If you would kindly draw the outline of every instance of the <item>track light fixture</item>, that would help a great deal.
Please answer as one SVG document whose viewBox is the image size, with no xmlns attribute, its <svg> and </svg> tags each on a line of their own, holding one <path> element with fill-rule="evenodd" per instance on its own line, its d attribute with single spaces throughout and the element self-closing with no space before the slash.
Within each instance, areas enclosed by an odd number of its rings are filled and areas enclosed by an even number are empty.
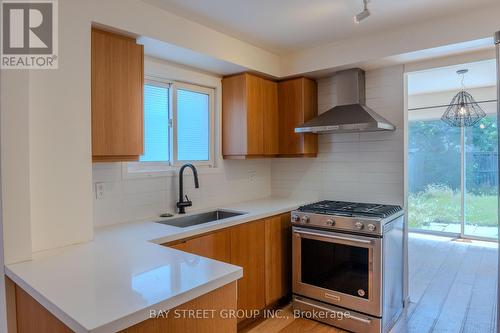
<svg viewBox="0 0 500 333">
<path fill-rule="evenodd" d="M 370 16 L 370 12 L 368 8 L 368 4 L 369 0 L 363 0 L 364 8 L 364 10 L 358 14 L 354 16 L 354 21 L 357 25 L 358 24 L 363 20 Z"/>
</svg>

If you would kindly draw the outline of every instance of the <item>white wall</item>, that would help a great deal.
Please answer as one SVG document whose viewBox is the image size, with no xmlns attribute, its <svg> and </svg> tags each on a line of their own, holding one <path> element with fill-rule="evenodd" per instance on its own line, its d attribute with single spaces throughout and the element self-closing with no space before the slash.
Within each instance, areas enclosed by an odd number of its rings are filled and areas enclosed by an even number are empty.
<svg viewBox="0 0 500 333">
<path fill-rule="evenodd" d="M 1 204 L 2 200 L 1 179 L 0 180 L 0 269 L 0 328 L 0 333 L 7 333 L 7 322 L 6 295 L 5 282 L 4 261 L 3 231 L 2 210 Z M 1 111 L 1 105 L 0 108 Z M 1 143 L 1 137 L 0 140 Z"/>
<path fill-rule="evenodd" d="M 220 77 L 183 67 L 153 58 L 145 57 L 145 74 L 175 81 L 180 81 L 215 88 L 215 140 L 216 168 L 212 169 L 204 167 L 198 167 L 200 186 L 199 190 L 194 188 L 192 173 L 186 169 L 185 177 L 185 192 L 193 202 L 193 206 L 187 210 L 215 207 L 228 203 L 255 199 L 271 195 L 271 161 L 267 159 L 243 160 L 223 160 L 221 156 L 221 115 L 222 109 L 221 102 L 222 86 Z M 178 178 L 177 173 L 168 176 L 156 177 L 130 178 L 123 174 L 122 163 L 94 163 L 93 168 L 93 183 L 104 183 L 104 197 L 98 200 L 94 197 L 94 225 L 99 226 L 157 217 L 160 213 L 176 211 L 175 205 L 178 200 Z"/>
<path fill-rule="evenodd" d="M 59 70 L 30 70 L 29 89 L 30 186 L 31 208 L 31 228 L 32 250 L 37 251 L 91 240 L 93 236 L 92 221 L 91 174 L 90 83 L 90 24 L 84 15 L 80 15 L 79 10 L 66 1 L 59 1 Z"/>
<path fill-rule="evenodd" d="M 29 155 L 30 150 L 29 133 L 29 72 L 25 71 L 1 70 L 0 104 L 1 130 L 1 172 L 2 200 L 3 236 L 4 254 L 6 263 L 24 260 L 30 257 L 32 252 L 31 239 L 31 222 L 30 174 Z"/>
<path fill-rule="evenodd" d="M 404 197 L 403 172 L 404 144 L 404 99 L 403 66 L 395 66 L 366 72 L 366 89 L 367 105 L 393 123 L 398 129 L 394 132 L 352 133 L 338 134 L 319 134 L 319 156 L 315 159 L 275 159 L 272 163 L 272 195 L 298 197 L 305 196 L 326 199 L 395 204 L 403 205 Z M 323 113 L 336 104 L 334 76 L 318 81 L 318 94 L 319 112 Z"/>
</svg>

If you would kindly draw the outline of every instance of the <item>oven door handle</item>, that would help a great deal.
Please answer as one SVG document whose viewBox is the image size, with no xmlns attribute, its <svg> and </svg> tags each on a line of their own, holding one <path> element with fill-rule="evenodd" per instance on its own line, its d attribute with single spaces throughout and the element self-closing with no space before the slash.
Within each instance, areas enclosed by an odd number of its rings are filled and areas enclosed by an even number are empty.
<svg viewBox="0 0 500 333">
<path fill-rule="evenodd" d="M 335 312 L 335 310 L 327 308 L 317 304 L 313 304 L 299 299 L 296 299 L 293 301 L 301 303 L 305 305 L 314 307 L 320 309 L 324 311 L 331 312 Z M 370 324 L 372 320 L 367 318 L 364 318 L 353 315 L 349 313 L 349 316 L 347 317 L 346 318 L 361 322 L 365 324 Z"/>
<path fill-rule="evenodd" d="M 327 234 L 308 231 L 307 231 L 300 229 L 294 229 L 294 233 L 301 235 L 301 234 L 306 235 L 318 237 L 328 238 L 330 239 L 346 241 L 354 243 L 365 244 L 369 244 L 369 245 L 373 244 L 373 240 L 366 240 L 346 237 Z"/>
</svg>

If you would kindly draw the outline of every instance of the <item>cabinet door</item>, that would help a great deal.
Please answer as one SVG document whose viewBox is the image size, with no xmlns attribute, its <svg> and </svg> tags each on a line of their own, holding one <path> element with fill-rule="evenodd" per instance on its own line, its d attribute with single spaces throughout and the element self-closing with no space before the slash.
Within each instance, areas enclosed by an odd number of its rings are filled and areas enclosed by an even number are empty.
<svg viewBox="0 0 500 333">
<path fill-rule="evenodd" d="M 291 231 L 290 214 L 288 213 L 269 218 L 265 220 L 265 259 L 266 281 L 266 305 L 269 305 L 288 295 L 291 291 L 291 285 L 290 280 L 291 274 Z"/>
<path fill-rule="evenodd" d="M 277 155 L 279 152 L 279 136 L 278 93 L 277 83 L 269 80 L 262 80 L 261 89 L 262 87 L 262 100 L 261 98 L 263 117 L 263 133 L 264 155 Z"/>
<path fill-rule="evenodd" d="M 247 154 L 247 118 L 246 85 L 246 74 L 232 76 L 223 78 L 222 83 L 222 144 L 223 154 L 225 157 L 234 156 L 243 156 Z"/>
<path fill-rule="evenodd" d="M 231 248 L 230 237 L 230 230 L 222 230 L 213 233 L 187 240 L 187 241 L 170 246 L 177 249 L 205 257 L 229 263 L 231 258 L 230 253 Z"/>
<path fill-rule="evenodd" d="M 264 96 L 263 79 L 249 74 L 245 74 L 246 78 L 246 91 L 247 113 L 247 155 L 264 155 L 264 130 L 263 125 L 264 115 L 263 100 Z"/>
<path fill-rule="evenodd" d="M 231 263 L 243 267 L 243 277 L 238 282 L 238 309 L 249 310 L 263 309 L 265 306 L 265 261 L 264 257 L 265 247 L 265 241 L 264 237 L 265 229 L 265 221 L 256 221 L 247 223 L 231 228 Z"/>
<path fill-rule="evenodd" d="M 300 78 L 280 82 L 278 88 L 280 125 L 279 134 L 280 154 L 299 154 L 302 152 L 303 144 L 303 134 L 294 133 L 295 126 L 303 123 L 304 119 L 302 112 L 300 112 L 303 104 L 302 81 Z"/>
<path fill-rule="evenodd" d="M 278 99 L 280 124 L 279 129 L 279 151 L 280 155 L 289 155 L 293 156 L 302 155 L 313 155 L 317 154 L 317 134 L 309 133 L 295 133 L 295 127 L 312 118 L 317 115 L 317 91 L 316 82 L 312 80 L 304 78 L 298 78 L 279 82 L 278 87 Z"/>
<path fill-rule="evenodd" d="M 110 161 L 137 160 L 143 151 L 143 46 L 137 44 L 134 39 L 92 28 L 91 43 L 91 87 L 92 121 L 92 153 L 94 161 Z"/>
</svg>

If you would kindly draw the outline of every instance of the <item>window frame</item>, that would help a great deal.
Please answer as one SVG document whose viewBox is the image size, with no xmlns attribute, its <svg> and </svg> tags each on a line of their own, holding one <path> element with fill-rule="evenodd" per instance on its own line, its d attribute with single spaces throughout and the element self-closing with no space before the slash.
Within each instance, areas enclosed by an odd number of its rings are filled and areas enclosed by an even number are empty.
<svg viewBox="0 0 500 333">
<path fill-rule="evenodd" d="M 161 77 L 150 75 L 144 75 L 144 84 L 152 85 L 169 88 L 168 131 L 169 144 L 168 161 L 146 161 L 126 162 L 122 163 L 122 178 L 129 179 L 148 177 L 158 177 L 174 175 L 181 165 L 187 163 L 191 163 L 198 167 L 202 167 L 201 173 L 204 173 L 202 169 L 212 170 L 216 170 L 215 159 L 216 132 L 215 123 L 215 88 L 202 85 L 170 80 Z M 205 161 L 179 161 L 177 158 L 177 89 L 192 91 L 209 95 L 209 160 Z"/>
<path fill-rule="evenodd" d="M 215 156 L 215 128 L 214 124 L 215 112 L 215 89 L 197 85 L 181 82 L 174 82 L 172 85 L 172 103 L 171 107 L 172 115 L 172 137 L 173 135 L 171 146 L 171 166 L 178 167 L 186 163 L 190 163 L 196 166 L 203 166 L 214 167 Z M 178 138 L 177 134 L 178 128 L 177 123 L 178 119 L 177 114 L 178 114 L 177 105 L 177 90 L 185 90 L 208 95 L 209 97 L 209 138 L 208 136 L 209 144 L 209 159 L 205 161 L 195 160 L 178 160 L 178 153 L 177 148 Z"/>
</svg>

